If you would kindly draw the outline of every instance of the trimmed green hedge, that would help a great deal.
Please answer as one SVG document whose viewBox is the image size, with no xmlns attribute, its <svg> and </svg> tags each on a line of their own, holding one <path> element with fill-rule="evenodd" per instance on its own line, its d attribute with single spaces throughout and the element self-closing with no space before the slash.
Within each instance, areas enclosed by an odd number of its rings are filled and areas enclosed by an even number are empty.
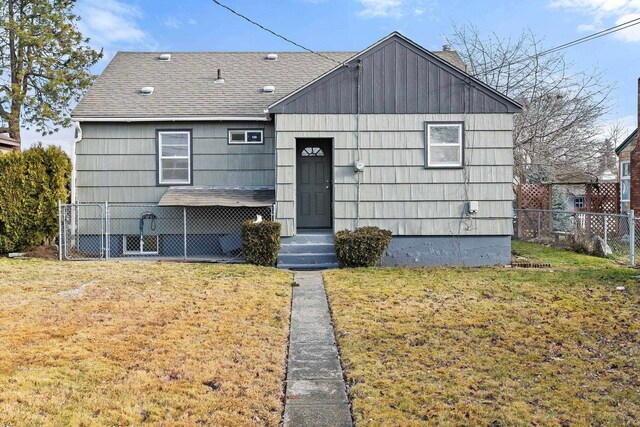
<svg viewBox="0 0 640 427">
<path fill-rule="evenodd" d="M 23 152 L 14 152 L 0 155 L 0 253 L 19 251 L 31 246 L 54 240 L 58 233 L 58 217 L 57 200 L 68 201 L 72 166 L 69 157 L 59 147 L 38 145 Z"/>
<path fill-rule="evenodd" d="M 280 247 L 281 223 L 272 221 L 264 221 L 257 223 L 251 219 L 242 223 L 241 240 L 242 254 L 247 262 L 252 264 L 264 266 L 275 266 L 277 261 L 277 257 Z"/>
<path fill-rule="evenodd" d="M 371 267 L 377 265 L 392 239 L 392 235 L 391 231 L 382 229 L 375 227 L 367 226 L 358 228 L 354 231 L 344 230 L 337 232 L 334 237 L 335 251 L 340 267 Z"/>
</svg>

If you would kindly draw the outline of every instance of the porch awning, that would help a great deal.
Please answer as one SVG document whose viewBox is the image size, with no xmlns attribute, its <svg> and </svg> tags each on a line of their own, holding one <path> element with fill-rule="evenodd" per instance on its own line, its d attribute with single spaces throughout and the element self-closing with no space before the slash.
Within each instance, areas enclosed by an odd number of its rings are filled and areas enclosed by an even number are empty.
<svg viewBox="0 0 640 427">
<path fill-rule="evenodd" d="M 220 186 L 208 187 L 199 187 L 177 186 L 168 189 L 157 205 L 162 206 L 199 207 L 215 206 L 230 207 L 261 207 L 272 206 L 275 202 L 275 191 L 273 187 L 224 187 Z"/>
</svg>

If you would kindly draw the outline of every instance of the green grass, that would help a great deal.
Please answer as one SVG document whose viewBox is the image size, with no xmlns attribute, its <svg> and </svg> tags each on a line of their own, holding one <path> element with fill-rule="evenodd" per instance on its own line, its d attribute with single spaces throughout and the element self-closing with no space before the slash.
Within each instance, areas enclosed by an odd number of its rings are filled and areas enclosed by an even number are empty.
<svg viewBox="0 0 640 427">
<path fill-rule="evenodd" d="M 281 421 L 292 278 L 288 272 L 244 265 L 219 265 L 164 263 L 132 263 L 62 262 L 0 259 L 0 424 L 14 426 L 78 426 L 155 425 L 180 426 L 209 425 L 240 426 L 278 426 Z"/>
<path fill-rule="evenodd" d="M 354 414 L 359 425 L 528 425 L 634 425 L 640 417 L 640 294 L 636 271 L 607 260 L 527 243 L 513 242 L 514 253 L 531 260 L 552 263 L 548 269 L 470 268 L 423 269 L 371 269 L 337 270 L 326 273 L 325 279 L 352 399 Z M 615 290 L 624 285 L 625 291 Z"/>
</svg>

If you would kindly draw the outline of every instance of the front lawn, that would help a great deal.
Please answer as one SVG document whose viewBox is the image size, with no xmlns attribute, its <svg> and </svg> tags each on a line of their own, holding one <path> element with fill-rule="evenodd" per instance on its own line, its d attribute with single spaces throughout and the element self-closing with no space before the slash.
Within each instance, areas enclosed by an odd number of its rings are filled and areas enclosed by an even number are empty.
<svg viewBox="0 0 640 427">
<path fill-rule="evenodd" d="M 640 292 L 637 279 L 632 277 L 640 273 L 607 260 L 516 242 L 513 252 L 530 259 L 553 264 L 550 269 L 464 268 L 434 269 L 372 269 L 336 270 L 324 274 L 353 405 L 354 416 L 359 425 L 411 426 L 416 425 L 616 425 L 634 425 L 640 418 Z"/>
<path fill-rule="evenodd" d="M 0 420 L 2 425 L 136 425 L 146 422 L 152 425 L 174 425 L 277 426 L 281 420 L 292 277 L 288 272 L 248 266 L 153 263 L 84 263 L 0 259 Z"/>
</svg>

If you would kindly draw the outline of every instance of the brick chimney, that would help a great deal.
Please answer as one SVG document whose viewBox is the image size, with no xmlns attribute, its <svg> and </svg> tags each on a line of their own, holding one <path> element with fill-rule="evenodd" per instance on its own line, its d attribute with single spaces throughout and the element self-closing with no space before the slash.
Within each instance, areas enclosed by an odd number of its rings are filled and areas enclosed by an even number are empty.
<svg viewBox="0 0 640 427">
<path fill-rule="evenodd" d="M 640 212 L 640 140 L 640 136 L 636 136 L 635 147 L 630 154 L 630 208 L 636 212 Z M 637 124 L 640 132 L 640 77 L 638 80 L 638 122 Z"/>
</svg>

